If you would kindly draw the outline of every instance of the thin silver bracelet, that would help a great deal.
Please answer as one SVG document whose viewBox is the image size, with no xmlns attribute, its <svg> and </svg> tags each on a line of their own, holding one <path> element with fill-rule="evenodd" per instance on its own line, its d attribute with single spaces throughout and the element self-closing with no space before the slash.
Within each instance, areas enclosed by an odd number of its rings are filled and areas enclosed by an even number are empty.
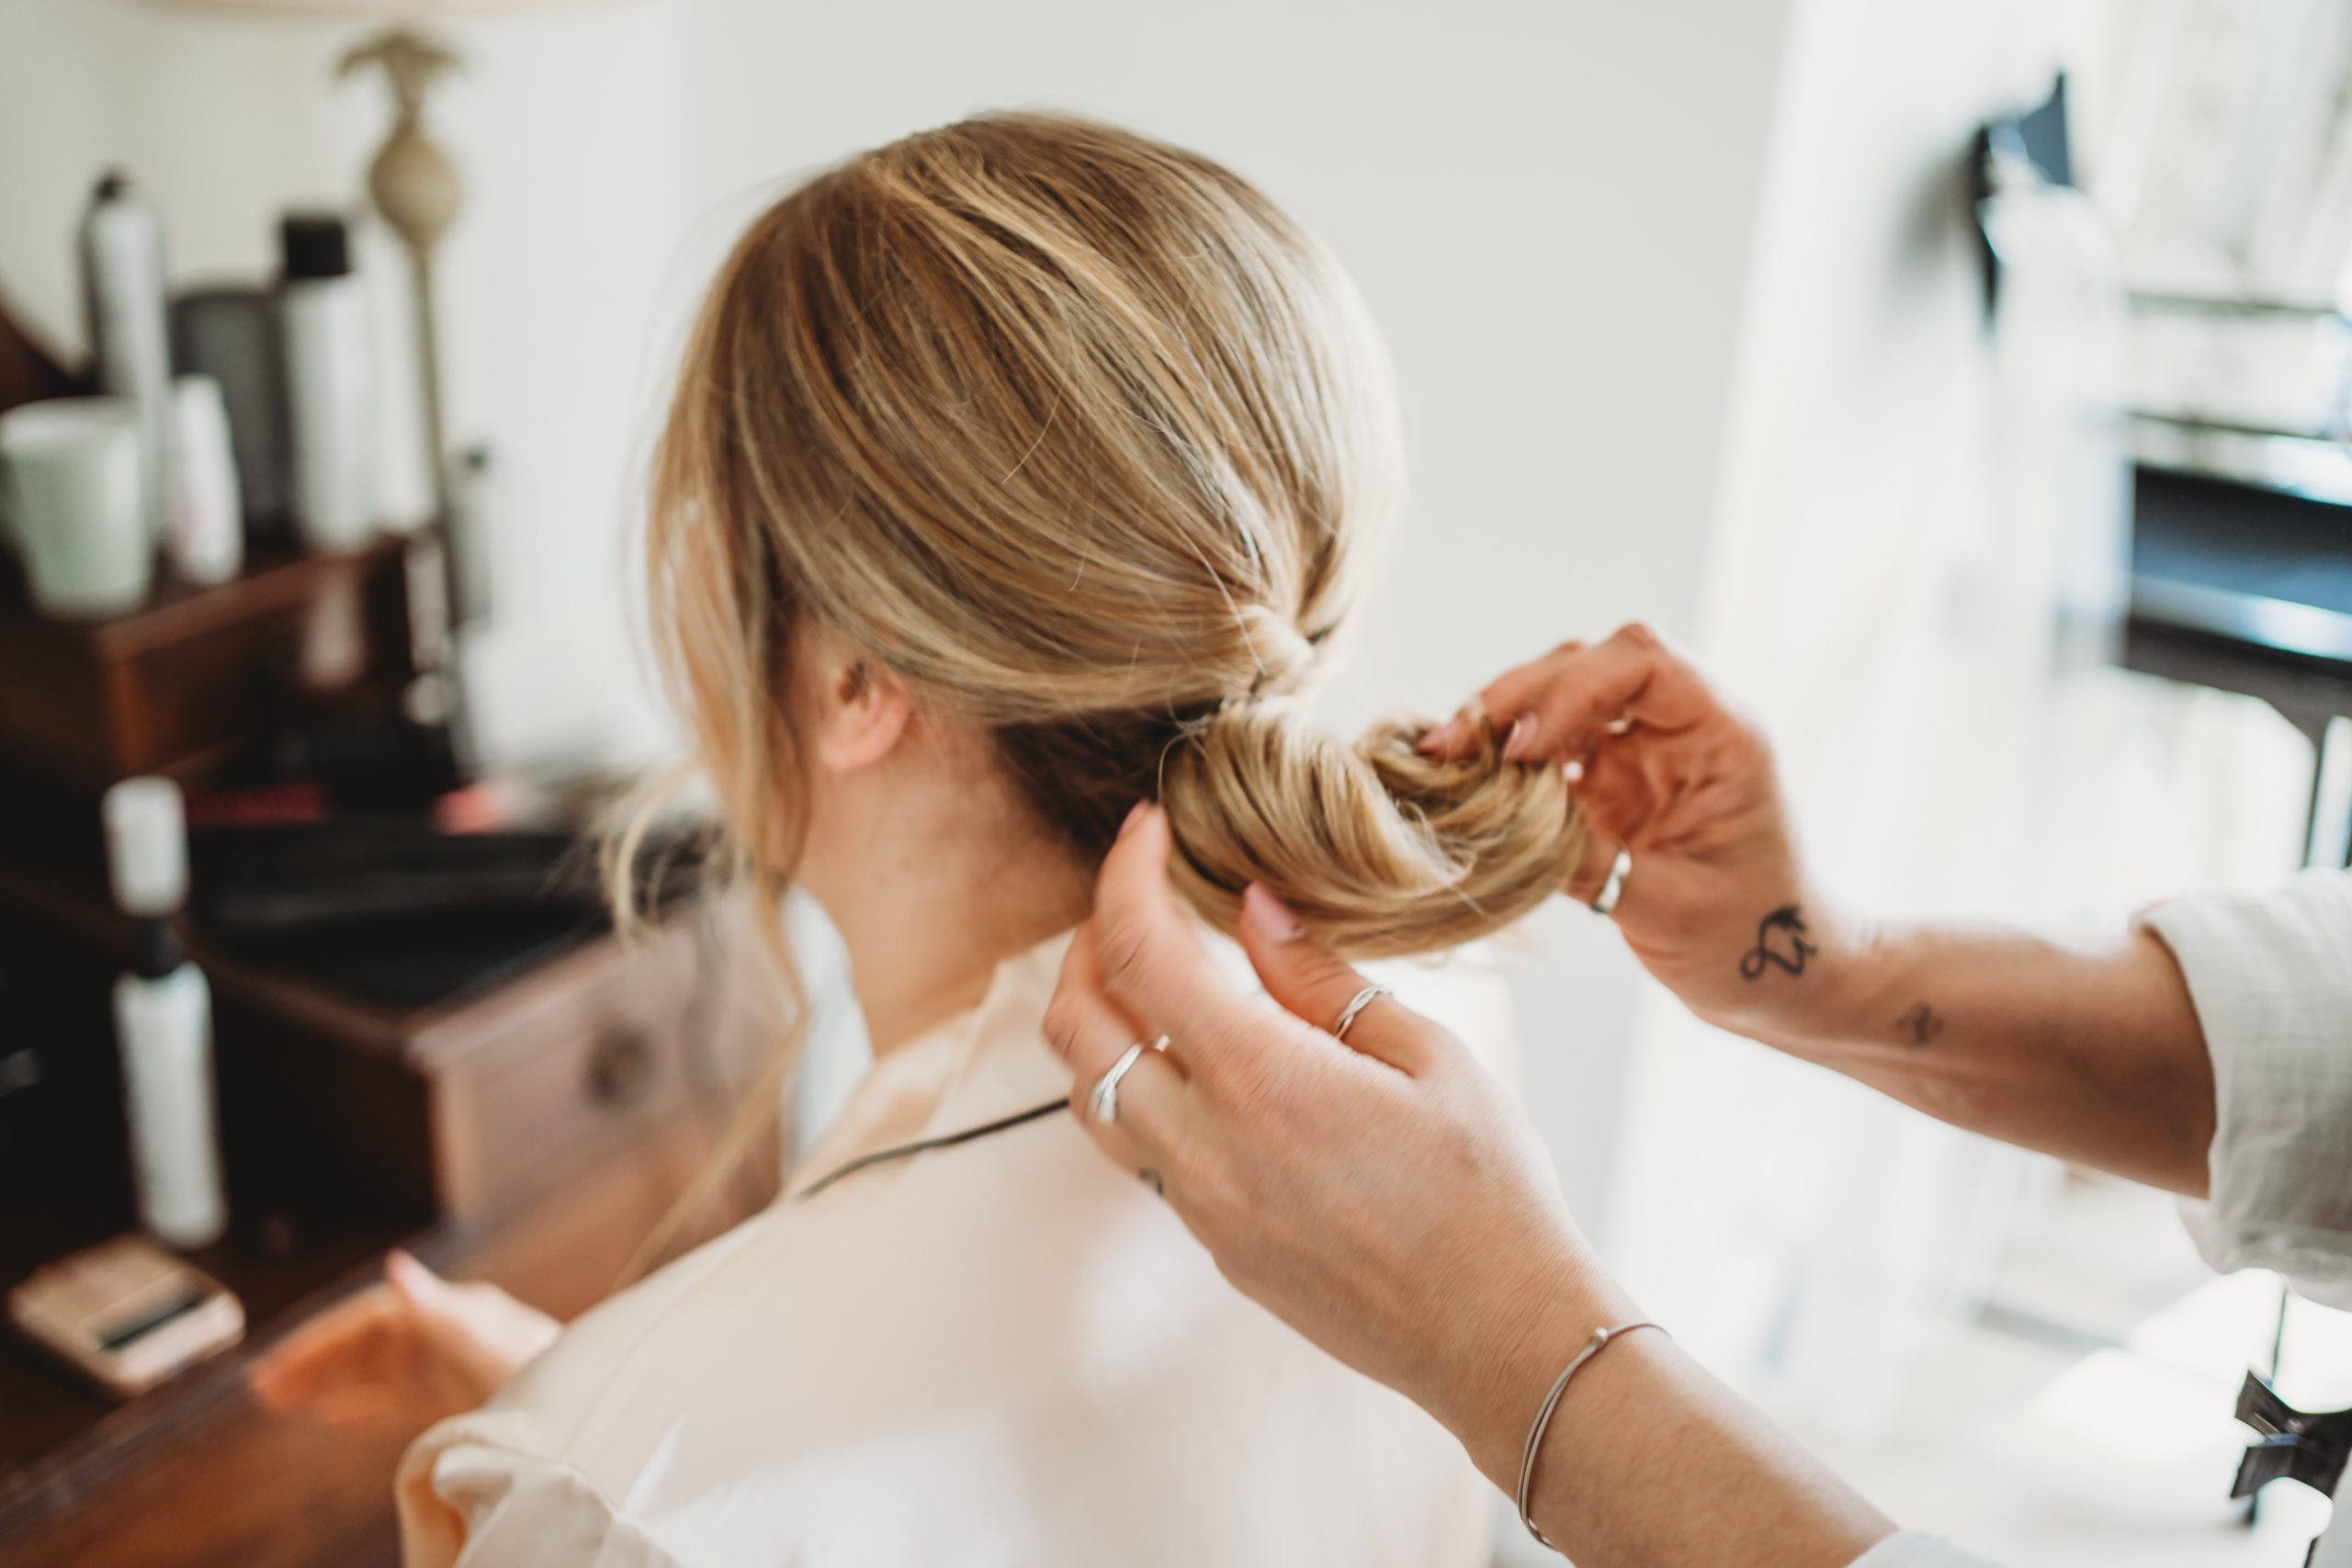
<svg viewBox="0 0 2352 1568">
<path fill-rule="evenodd" d="M 1661 1325 L 1647 1319 L 1598 1328 L 1559 1375 L 1542 1404 L 1527 1437 L 1517 1484 L 1516 1502 L 1521 1523 L 1537 1542 L 1555 1551 L 1561 1550 L 1540 1529 L 1530 1511 L 1535 1462 L 1553 1415 L 1572 1378 L 1613 1339 L 1645 1327 L 1665 1331 Z"/>
</svg>

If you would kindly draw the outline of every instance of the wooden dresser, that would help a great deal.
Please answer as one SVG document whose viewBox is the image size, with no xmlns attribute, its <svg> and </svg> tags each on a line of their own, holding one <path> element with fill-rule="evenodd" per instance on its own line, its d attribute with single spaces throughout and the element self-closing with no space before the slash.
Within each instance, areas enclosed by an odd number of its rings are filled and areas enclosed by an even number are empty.
<svg viewBox="0 0 2352 1568">
<path fill-rule="evenodd" d="M 195 1258 L 241 1297 L 249 1332 L 238 1349 L 119 1406 L 96 1395 L 0 1325 L 0 1562 L 11 1568 L 364 1568 L 398 1560 L 389 1483 L 410 1431 L 332 1431 L 265 1415 L 245 1392 L 248 1363 L 313 1314 L 377 1279 L 383 1251 L 401 1245 L 452 1277 L 490 1280 L 560 1317 L 597 1302 L 709 1156 L 775 1034 L 761 976 L 726 924 L 684 916 L 636 948 L 587 931 L 421 1005 L 393 1005 L 282 964 L 275 967 L 193 943 L 214 990 L 220 1102 L 232 1213 L 231 1235 Z M 6 552 L 0 558 L 0 1291 L 51 1259 L 133 1227 L 108 992 L 129 945 L 97 872 L 96 792 L 126 774 L 164 771 L 189 781 L 285 722 L 289 680 L 388 705 L 413 674 L 403 547 L 388 541 L 340 557 L 309 558 L 259 542 L 237 582 L 206 589 L 164 584 L 147 607 L 100 625 L 58 626 L 31 616 Z M 0 308 L 0 407 L 82 389 Z M 706 1235 L 768 1198 L 781 1152 L 755 1150 L 745 1178 L 696 1229 Z M 10 798 L 18 773 L 81 793 L 56 833 Z"/>
<path fill-rule="evenodd" d="M 267 1415 L 246 1393 L 246 1363 L 315 1312 L 376 1279 L 383 1250 L 403 1245 L 446 1274 L 492 1280 L 559 1316 L 572 1316 L 607 1293 L 633 1252 L 709 1156 L 774 1032 L 756 968 L 733 925 L 684 913 L 634 946 L 594 933 L 501 981 L 426 1007 L 362 1002 L 301 976 L 249 967 L 197 946 L 216 994 L 218 1073 L 234 1218 L 231 1236 L 196 1259 L 238 1292 L 250 1317 L 244 1346 L 135 1400 L 116 1406 L 0 1330 L 0 1560 L 16 1568 L 298 1568 L 396 1562 L 389 1480 L 411 1431 L 334 1431 Z M 0 862 L 0 949 L 8 974 L 39 976 L 38 1041 L 49 1104 L 15 1122 L 17 1146 L 0 1168 L 0 1290 L 47 1259 L 132 1225 L 106 996 L 119 937 L 96 897 Z M 706 1235 L 769 1197 L 779 1152 L 766 1148 L 699 1232 Z"/>
</svg>

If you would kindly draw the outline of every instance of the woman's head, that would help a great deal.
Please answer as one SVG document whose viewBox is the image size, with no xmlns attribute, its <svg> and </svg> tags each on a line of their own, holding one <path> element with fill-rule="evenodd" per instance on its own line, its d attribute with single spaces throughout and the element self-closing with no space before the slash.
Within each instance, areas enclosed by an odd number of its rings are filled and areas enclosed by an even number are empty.
<svg viewBox="0 0 2352 1568">
<path fill-rule="evenodd" d="M 1298 705 L 1355 605 L 1375 545 L 1399 503 L 1398 434 L 1384 353 L 1357 294 L 1329 253 L 1251 187 L 1205 158 L 1074 118 L 984 116 L 862 154 L 789 194 L 758 220 L 725 265 L 696 326 L 657 462 L 650 536 L 656 629 L 742 860 L 771 886 L 787 880 L 804 851 L 813 776 L 792 698 L 793 663 L 819 638 L 944 717 L 973 728 L 1028 813 L 1086 862 L 1100 857 L 1136 799 L 1161 799 L 1175 831 L 1182 888 L 1213 923 L 1229 928 L 1241 887 L 1261 879 L 1328 938 L 1362 955 L 1442 948 L 1512 920 L 1559 884 L 1577 831 L 1556 771 L 1419 759 L 1405 726 L 1385 726 L 1351 749 L 1315 731 Z"/>
</svg>

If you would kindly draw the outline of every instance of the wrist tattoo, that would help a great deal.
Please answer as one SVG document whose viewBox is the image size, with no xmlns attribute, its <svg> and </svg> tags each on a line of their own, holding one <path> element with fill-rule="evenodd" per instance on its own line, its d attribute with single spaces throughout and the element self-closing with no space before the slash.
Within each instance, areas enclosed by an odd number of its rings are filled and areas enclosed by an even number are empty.
<svg viewBox="0 0 2352 1568">
<path fill-rule="evenodd" d="M 1943 1031 L 1946 1021 L 1927 1001 L 1922 1000 L 1910 1009 L 1897 1022 L 1897 1028 L 1902 1037 L 1910 1044 L 1923 1047 L 1932 1043 Z"/>
<path fill-rule="evenodd" d="M 1807 962 L 1819 950 L 1804 939 L 1806 931 L 1800 906 L 1791 904 L 1774 909 L 1759 920 L 1755 946 L 1740 959 L 1741 976 L 1751 983 L 1762 977 L 1768 968 L 1776 967 L 1792 976 L 1803 975 Z"/>
</svg>

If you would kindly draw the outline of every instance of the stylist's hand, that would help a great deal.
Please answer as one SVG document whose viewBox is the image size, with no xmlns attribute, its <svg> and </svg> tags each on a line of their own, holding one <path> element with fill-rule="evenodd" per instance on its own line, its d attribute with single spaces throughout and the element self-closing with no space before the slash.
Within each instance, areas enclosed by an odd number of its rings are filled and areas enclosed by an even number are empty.
<svg viewBox="0 0 2352 1568">
<path fill-rule="evenodd" d="M 1345 1363 L 1413 1397 L 1454 1430 L 1498 1484 L 1511 1485 L 1519 1441 L 1545 1384 L 1597 1323 L 1631 1315 L 1589 1258 L 1542 1148 L 1505 1091 L 1447 1032 L 1387 998 L 1367 1007 L 1342 1044 L 1325 1031 L 1365 982 L 1354 970 L 1300 934 L 1288 911 L 1259 887 L 1246 895 L 1239 937 L 1273 1001 L 1238 992 L 1213 964 L 1166 880 L 1170 840 L 1164 813 L 1146 807 L 1133 816 L 1103 867 L 1093 919 L 1074 938 L 1046 1023 L 1047 1039 L 1075 1071 L 1074 1104 L 1086 1129 L 1125 1168 L 1153 1182 L 1235 1284 Z M 1122 1080 L 1115 1125 L 1102 1125 L 1087 1106 L 1092 1087 L 1132 1042 L 1170 1037 L 1166 1055 L 1146 1053 Z"/>
<path fill-rule="evenodd" d="M 454 1283 L 439 1277 L 405 1253 L 396 1251 L 386 1259 L 386 1280 L 322 1313 L 255 1363 L 251 1375 L 254 1393 L 266 1409 L 345 1427 L 419 1426 L 477 1407 L 557 1337 L 560 1326 L 554 1319 L 486 1283 Z"/>
<path fill-rule="evenodd" d="M 1553 761 L 1571 768 L 1574 793 L 1594 830 L 1587 861 L 1569 876 L 1569 895 L 1589 902 L 1620 847 L 1631 852 L 1632 869 L 1613 915 L 1628 944 L 1646 968 L 1702 1018 L 1749 1033 L 1805 1032 L 1833 1003 L 1829 991 L 1869 945 L 1868 925 L 1840 911 L 1808 880 L 1795 844 L 1770 746 L 1756 725 L 1721 696 L 1700 671 L 1646 626 L 1629 624 L 1599 644 L 1568 643 L 1501 676 L 1478 697 L 1510 759 Z M 1476 713 L 1464 713 L 1429 734 L 1421 748 L 1435 756 L 1466 752 L 1476 744 Z"/>
<path fill-rule="evenodd" d="M 1326 1030 L 1364 984 L 1362 976 L 1302 935 L 1283 908 L 1255 886 L 1245 896 L 1239 936 L 1272 1001 L 1238 993 L 1213 965 L 1166 880 L 1170 841 L 1164 814 L 1147 807 L 1132 817 L 1102 871 L 1094 916 L 1074 938 L 1046 1022 L 1047 1039 L 1074 1069 L 1073 1107 L 1109 1157 L 1153 1184 L 1237 1286 L 1342 1361 L 1405 1393 L 1447 1426 L 1491 1481 L 1510 1494 L 1543 1394 L 1596 1330 L 1640 1316 L 1593 1260 L 1565 1208 L 1544 1156 L 1515 1106 L 1448 1032 L 1387 998 L 1371 1003 L 1340 1043 Z M 1538 1453 L 1531 1512 L 1546 1535 L 1585 1568 L 1736 1562 L 1795 1568 L 1845 1568 L 1893 1529 L 1875 1510 L 1654 1332 L 1624 1335 L 1578 1373 Z M 1132 1043 L 1165 1034 L 1167 1053 L 1144 1052 L 1122 1080 L 1113 1125 L 1091 1114 L 1091 1089 Z"/>
</svg>

